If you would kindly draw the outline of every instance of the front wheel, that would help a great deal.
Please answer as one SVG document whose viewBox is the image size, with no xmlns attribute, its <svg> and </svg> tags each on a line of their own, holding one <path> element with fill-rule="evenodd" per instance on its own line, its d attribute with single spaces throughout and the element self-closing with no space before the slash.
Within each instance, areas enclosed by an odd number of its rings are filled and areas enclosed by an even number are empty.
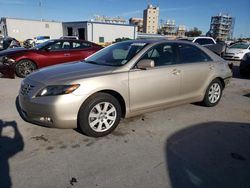
<svg viewBox="0 0 250 188">
<path fill-rule="evenodd" d="M 28 60 L 24 59 L 26 60 L 21 60 L 18 62 L 17 63 L 15 67 L 15 71 L 17 76 L 23 78 L 27 76 L 27 75 L 31 73 L 35 70 L 36 70 L 36 66 L 35 63 L 30 60 Z"/>
<path fill-rule="evenodd" d="M 85 134 L 88 136 L 97 137 L 105 136 L 109 134 L 116 128 L 120 121 L 121 117 L 121 107 L 117 99 L 112 96 L 112 95 L 105 93 L 96 93 L 85 101 L 81 107 L 78 116 L 78 124 L 80 128 L 83 132 Z"/>
<path fill-rule="evenodd" d="M 211 107 L 217 105 L 221 98 L 222 94 L 222 85 L 220 80 L 216 79 L 212 81 L 209 85 L 207 89 L 203 100 L 203 104 L 206 106 Z"/>
</svg>

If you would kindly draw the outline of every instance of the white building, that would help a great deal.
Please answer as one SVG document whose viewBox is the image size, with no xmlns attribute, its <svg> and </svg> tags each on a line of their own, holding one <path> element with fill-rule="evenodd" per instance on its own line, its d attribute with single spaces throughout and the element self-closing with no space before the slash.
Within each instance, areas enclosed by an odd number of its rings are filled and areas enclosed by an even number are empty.
<svg viewBox="0 0 250 188">
<path fill-rule="evenodd" d="M 127 24 L 109 23 L 104 22 L 86 21 L 81 21 L 79 22 L 64 22 L 63 25 L 63 35 L 68 36 L 78 36 L 80 40 L 81 39 L 91 41 L 97 43 L 107 43 L 115 41 L 115 39 L 120 38 L 125 38 L 136 39 L 137 37 L 137 30 L 136 26 Z"/>
<path fill-rule="evenodd" d="M 14 18 L 1 18 L 0 25 L 0 30 L 2 31 L 2 35 L 11 37 L 15 38 L 20 41 L 23 41 L 29 38 L 32 38 L 38 36 L 50 36 L 51 39 L 58 38 L 62 36 L 63 34 L 62 22 L 48 21 L 41 20 L 43 21 L 35 20 L 24 19 Z"/>
</svg>

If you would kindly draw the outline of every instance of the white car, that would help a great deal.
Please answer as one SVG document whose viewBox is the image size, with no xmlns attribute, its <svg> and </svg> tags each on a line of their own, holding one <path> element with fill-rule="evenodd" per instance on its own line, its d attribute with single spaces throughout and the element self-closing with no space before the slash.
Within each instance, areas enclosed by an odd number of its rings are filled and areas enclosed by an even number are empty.
<svg viewBox="0 0 250 188">
<path fill-rule="evenodd" d="M 250 52 L 250 43 L 237 43 L 235 44 L 234 44 L 230 46 L 226 49 L 226 51 L 224 55 L 224 59 L 231 60 L 241 60 L 244 56 L 246 53 Z"/>
<path fill-rule="evenodd" d="M 33 41 L 34 45 L 34 46 L 40 44 L 49 40 L 50 40 L 50 36 L 38 36 L 34 38 L 34 43 Z"/>
</svg>

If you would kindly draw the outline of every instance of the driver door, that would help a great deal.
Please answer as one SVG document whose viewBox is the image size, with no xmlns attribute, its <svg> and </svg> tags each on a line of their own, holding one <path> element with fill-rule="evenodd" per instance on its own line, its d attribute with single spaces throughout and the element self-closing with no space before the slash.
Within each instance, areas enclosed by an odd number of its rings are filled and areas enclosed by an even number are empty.
<svg viewBox="0 0 250 188">
<path fill-rule="evenodd" d="M 44 66 L 48 66 L 57 64 L 61 63 L 70 62 L 72 58 L 71 57 L 71 46 L 70 42 L 66 41 L 59 41 L 54 43 L 53 43 L 47 47 L 42 51 L 40 53 L 39 61 L 42 67 Z"/>
</svg>

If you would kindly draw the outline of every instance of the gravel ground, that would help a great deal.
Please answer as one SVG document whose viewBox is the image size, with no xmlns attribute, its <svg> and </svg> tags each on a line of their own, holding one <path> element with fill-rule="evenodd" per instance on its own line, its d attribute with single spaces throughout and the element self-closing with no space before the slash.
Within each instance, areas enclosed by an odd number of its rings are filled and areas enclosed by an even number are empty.
<svg viewBox="0 0 250 188">
<path fill-rule="evenodd" d="M 225 90 L 221 101 L 216 107 L 208 108 L 193 104 L 189 104 L 147 114 L 123 121 L 118 127 L 113 134 L 102 138 L 91 138 L 83 135 L 74 130 L 66 130 L 45 128 L 25 122 L 21 119 L 16 109 L 15 99 L 18 94 L 21 79 L 0 79 L 1 90 L 0 99 L 0 187 L 7 187 L 11 185 L 18 188 L 35 187 L 56 187 L 60 188 L 75 187 L 105 187 L 109 188 L 126 187 L 167 187 L 178 188 L 201 187 L 250 188 L 250 182 L 250 80 L 241 78 L 238 73 L 238 63 L 235 61 L 234 76 L 229 86 Z"/>
</svg>

